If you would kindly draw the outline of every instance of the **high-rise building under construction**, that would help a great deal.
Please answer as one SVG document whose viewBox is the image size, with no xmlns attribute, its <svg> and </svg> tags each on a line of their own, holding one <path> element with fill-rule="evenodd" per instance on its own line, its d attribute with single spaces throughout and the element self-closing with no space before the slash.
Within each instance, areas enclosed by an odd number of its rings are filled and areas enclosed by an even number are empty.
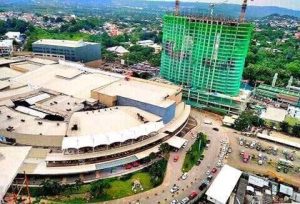
<svg viewBox="0 0 300 204">
<path fill-rule="evenodd" d="M 245 105 L 245 98 L 241 97 L 240 92 L 240 84 L 246 57 L 248 50 L 253 28 L 251 24 L 235 20 L 228 20 L 209 17 L 182 16 L 178 15 L 165 15 L 163 21 L 163 49 L 161 63 L 161 76 L 175 83 L 183 85 L 185 91 L 184 96 L 187 102 L 194 106 L 203 108 L 214 109 L 218 111 L 236 113 L 243 109 Z"/>
</svg>

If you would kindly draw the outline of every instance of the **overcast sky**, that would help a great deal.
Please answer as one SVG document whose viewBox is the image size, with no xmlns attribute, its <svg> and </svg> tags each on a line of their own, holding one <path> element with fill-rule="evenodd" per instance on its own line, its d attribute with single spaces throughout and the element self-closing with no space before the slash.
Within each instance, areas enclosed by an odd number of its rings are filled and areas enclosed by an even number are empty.
<svg viewBox="0 0 300 204">
<path fill-rule="evenodd" d="M 263 6 L 275 6 L 287 8 L 295 10 L 300 10 L 300 0 L 253 0 L 255 1 L 248 0 L 248 4 L 250 5 Z M 214 2 L 219 3 L 217 2 L 222 2 L 225 0 L 182 0 L 180 1 L 191 2 L 207 2 L 209 3 Z M 242 4 L 242 0 L 228 0 L 228 3 Z M 162 0 L 165 1 L 175 1 L 173 0 Z"/>
</svg>

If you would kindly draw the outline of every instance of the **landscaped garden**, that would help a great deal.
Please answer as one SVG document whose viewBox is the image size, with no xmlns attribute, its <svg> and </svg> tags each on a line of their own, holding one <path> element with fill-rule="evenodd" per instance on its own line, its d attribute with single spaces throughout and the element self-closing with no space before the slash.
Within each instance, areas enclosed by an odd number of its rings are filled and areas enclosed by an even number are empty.
<svg viewBox="0 0 300 204">
<path fill-rule="evenodd" d="M 196 164 L 198 160 L 202 160 L 204 156 L 203 154 L 205 147 L 207 143 L 207 137 L 206 135 L 202 133 L 198 133 L 197 136 L 197 138 L 195 142 L 188 151 L 185 157 L 182 169 L 183 172 L 188 172 Z"/>
<path fill-rule="evenodd" d="M 167 164 L 167 160 L 163 159 L 157 161 L 148 167 L 143 170 L 116 178 L 105 179 L 96 181 L 89 184 L 84 184 L 79 181 L 72 185 L 60 185 L 59 183 L 52 180 L 45 180 L 42 185 L 38 188 L 31 188 L 31 193 L 33 197 L 40 199 L 45 199 L 54 203 L 80 203 L 95 202 L 111 200 L 126 197 L 140 192 L 149 190 L 156 186 L 160 185 L 162 183 L 165 173 Z"/>
</svg>

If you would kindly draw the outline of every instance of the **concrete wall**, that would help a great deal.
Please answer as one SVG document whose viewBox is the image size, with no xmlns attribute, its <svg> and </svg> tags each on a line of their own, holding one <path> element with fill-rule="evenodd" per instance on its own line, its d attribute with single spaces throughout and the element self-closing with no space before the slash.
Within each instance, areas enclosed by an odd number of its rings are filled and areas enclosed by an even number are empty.
<svg viewBox="0 0 300 204">
<path fill-rule="evenodd" d="M 101 103 L 109 107 L 115 106 L 117 101 L 117 96 L 111 96 L 104 94 L 100 93 L 97 91 L 91 91 L 91 96 L 92 98 L 97 100 Z"/>
<path fill-rule="evenodd" d="M 183 96 L 182 91 L 179 93 L 177 93 L 168 97 L 168 99 L 172 100 L 176 102 L 176 104 L 178 104 L 182 102 L 182 94 Z"/>
<path fill-rule="evenodd" d="M 165 107 L 160 107 L 142 102 L 131 99 L 126 98 L 119 96 L 117 98 L 117 105 L 122 106 L 132 106 L 143 110 L 154 114 L 159 116 L 162 117 L 163 121 L 165 124 L 169 122 L 173 119 L 175 115 L 176 103 L 174 102 L 173 104 L 168 107 L 164 108 Z"/>
</svg>

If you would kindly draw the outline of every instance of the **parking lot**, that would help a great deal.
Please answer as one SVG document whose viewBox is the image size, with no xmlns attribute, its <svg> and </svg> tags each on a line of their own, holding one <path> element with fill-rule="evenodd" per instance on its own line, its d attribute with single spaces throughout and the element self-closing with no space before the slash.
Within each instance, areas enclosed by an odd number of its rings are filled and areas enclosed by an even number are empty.
<svg viewBox="0 0 300 204">
<path fill-rule="evenodd" d="M 252 137 L 247 137 L 235 132 L 229 128 L 225 128 L 231 136 L 229 137 L 230 143 L 230 147 L 232 148 L 232 152 L 227 158 L 227 163 L 239 169 L 263 175 L 267 175 L 274 178 L 275 177 L 280 180 L 284 182 L 289 183 L 296 186 L 300 186 L 300 174 L 299 170 L 300 166 L 300 152 L 282 145 L 276 144 Z M 249 159 L 247 159 L 247 155 L 249 155 Z"/>
</svg>

